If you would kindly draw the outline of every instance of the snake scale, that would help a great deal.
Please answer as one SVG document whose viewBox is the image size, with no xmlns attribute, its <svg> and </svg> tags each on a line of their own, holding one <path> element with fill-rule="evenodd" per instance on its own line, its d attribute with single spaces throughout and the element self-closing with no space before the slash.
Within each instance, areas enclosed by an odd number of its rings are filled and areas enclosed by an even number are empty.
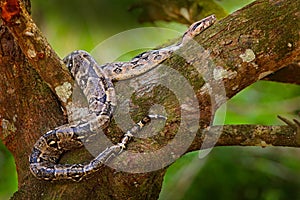
<svg viewBox="0 0 300 200">
<path fill-rule="evenodd" d="M 105 125 L 109 123 L 117 103 L 113 81 L 128 79 L 142 74 L 154 68 L 160 63 L 170 57 L 172 53 L 180 48 L 188 41 L 213 24 L 216 20 L 215 16 L 211 15 L 191 25 L 178 43 L 161 49 L 148 51 L 140 54 L 128 62 L 118 62 L 99 65 L 95 61 L 90 54 L 82 50 L 75 51 L 66 56 L 63 60 L 78 85 L 82 91 L 88 103 L 89 114 L 78 121 L 66 124 L 49 131 L 38 139 L 33 148 L 29 160 L 31 173 L 39 179 L 51 181 L 68 179 L 79 181 L 88 175 L 93 173 L 99 170 L 107 163 L 122 152 L 132 137 L 145 125 L 150 122 L 152 118 L 164 118 L 163 116 L 157 115 L 148 115 L 126 132 L 121 140 L 118 144 L 108 147 L 90 162 L 83 164 L 60 164 L 59 159 L 65 152 L 83 146 L 84 142 L 88 140 L 90 135 Z"/>
</svg>

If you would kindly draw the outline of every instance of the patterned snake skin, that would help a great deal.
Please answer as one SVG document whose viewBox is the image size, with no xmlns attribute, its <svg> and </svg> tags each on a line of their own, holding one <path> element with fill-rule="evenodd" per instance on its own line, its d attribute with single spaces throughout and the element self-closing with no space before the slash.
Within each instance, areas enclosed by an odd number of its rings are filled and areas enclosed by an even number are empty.
<svg viewBox="0 0 300 200">
<path fill-rule="evenodd" d="M 152 118 L 160 118 L 165 119 L 165 117 L 158 115 L 148 115 L 125 133 L 120 143 L 107 148 L 91 161 L 85 164 L 59 164 L 58 162 L 61 156 L 67 151 L 84 146 L 84 142 L 88 140 L 90 135 L 94 133 L 106 124 L 108 124 L 113 113 L 117 102 L 113 82 L 117 80 L 123 80 L 138 76 L 154 68 L 160 63 L 171 56 L 173 52 L 177 50 L 184 44 L 198 34 L 213 24 L 217 19 L 212 15 L 202 20 L 194 23 L 190 27 L 185 33 L 179 43 L 165 48 L 145 52 L 135 57 L 130 62 L 121 62 L 111 63 L 99 66 L 89 53 L 81 50 L 75 51 L 65 57 L 63 61 L 69 69 L 76 82 L 82 91 L 87 100 L 89 113 L 87 116 L 78 121 L 58 127 L 41 136 L 34 146 L 29 159 L 31 172 L 37 178 L 50 181 L 68 179 L 79 181 L 86 176 L 99 170 L 113 158 L 119 155 L 124 149 L 131 138 L 145 125 L 150 122 Z"/>
</svg>

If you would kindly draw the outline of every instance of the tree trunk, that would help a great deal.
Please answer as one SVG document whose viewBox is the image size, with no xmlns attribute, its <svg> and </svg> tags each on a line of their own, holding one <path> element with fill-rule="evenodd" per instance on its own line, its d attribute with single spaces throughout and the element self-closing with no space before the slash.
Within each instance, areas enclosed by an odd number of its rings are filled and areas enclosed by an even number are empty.
<svg viewBox="0 0 300 200">
<path fill-rule="evenodd" d="M 300 147 L 299 132 L 287 127 L 238 126 L 209 128 L 215 112 L 221 105 L 244 88 L 263 78 L 296 83 L 299 78 L 276 76 L 276 72 L 286 67 L 294 69 L 292 77 L 299 77 L 300 49 L 299 35 L 300 19 L 299 8 L 300 2 L 292 0 L 259 0 L 220 21 L 195 38 L 198 43 L 190 43 L 156 69 L 149 72 L 136 79 L 121 83 L 116 83 L 118 88 L 124 84 L 132 87 L 137 81 L 146 83 L 143 87 L 136 90 L 131 101 L 131 114 L 135 120 L 147 114 L 148 109 L 153 103 L 164 105 L 169 117 L 163 131 L 153 137 L 134 140 L 129 146 L 130 151 L 150 153 L 169 145 L 171 141 L 175 141 L 174 146 L 170 147 L 172 160 L 186 152 L 210 147 L 216 145 L 257 145 L 262 146 L 271 145 Z M 0 0 L 2 23 L 0 30 L 0 118 L 1 122 L 0 133 L 1 139 L 14 156 L 18 173 L 19 191 L 14 194 L 13 199 L 158 199 L 164 174 L 170 160 L 166 160 L 162 152 L 155 154 L 153 163 L 139 154 L 122 155 L 113 163 L 129 166 L 130 170 L 138 173 L 132 173 L 117 171 L 110 167 L 106 167 L 87 180 L 77 183 L 66 181 L 49 182 L 37 180 L 29 171 L 28 157 L 35 142 L 41 135 L 57 126 L 68 122 L 60 107 L 67 107 L 70 100 L 69 96 L 64 101 L 61 95 L 57 93 L 56 87 L 72 81 L 57 57 L 45 40 L 36 41 L 36 35 L 40 34 L 37 30 L 31 38 L 30 33 L 23 35 L 26 28 L 26 14 L 22 7 L 14 0 Z M 164 66 L 170 67 L 183 76 L 190 83 L 199 103 L 200 123 L 197 106 L 191 109 L 190 104 L 180 105 L 180 100 L 176 100 L 176 95 L 158 84 L 155 74 L 160 73 L 161 77 L 168 77 L 169 71 Z M 64 156 L 62 162 L 78 162 L 93 158 L 85 148 L 71 152 Z M 113 122 L 104 132 L 114 143 L 118 142 L 123 133 Z M 182 127 L 180 115 L 186 115 L 185 134 L 176 136 L 177 131 Z M 146 173 L 142 166 L 156 165 L 160 163 L 162 168 Z M 51 65 L 53 70 L 57 65 L 59 70 L 49 75 L 47 65 Z M 162 80 L 172 86 L 180 88 L 167 80 Z M 151 86 L 151 91 L 145 86 L 148 82 Z M 29 1 L 24 2 L 29 11 Z M 31 48 L 36 50 L 37 54 L 32 54 Z M 198 131 L 192 136 L 194 129 Z M 187 114 L 187 110 L 193 110 Z"/>
</svg>

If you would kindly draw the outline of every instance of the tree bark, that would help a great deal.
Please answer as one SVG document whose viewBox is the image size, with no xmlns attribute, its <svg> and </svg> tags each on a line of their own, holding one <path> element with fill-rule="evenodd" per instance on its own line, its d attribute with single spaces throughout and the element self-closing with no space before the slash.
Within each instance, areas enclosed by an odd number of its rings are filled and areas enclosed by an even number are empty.
<svg viewBox="0 0 300 200">
<path fill-rule="evenodd" d="M 299 10 L 300 2 L 292 0 L 259 0 L 221 20 L 209 29 L 195 38 L 198 43 L 190 43 L 178 53 L 163 63 L 180 73 L 190 83 L 199 103 L 200 117 L 199 129 L 185 152 L 212 147 L 216 144 L 220 146 L 230 145 L 257 146 L 265 147 L 269 145 L 299 147 L 299 131 L 286 126 L 266 127 L 257 125 L 253 126 L 248 125 L 217 127 L 211 127 L 214 113 L 221 105 L 240 91 L 257 81 L 277 72 L 288 66 L 293 66 L 296 78 L 292 75 L 286 79 L 280 75 L 272 79 L 283 80 L 298 80 L 300 57 L 299 26 L 300 18 Z M 44 38 L 38 41 L 36 36 L 41 34 L 32 22 L 25 24 L 29 16 L 25 11 L 22 3 L 18 4 L 13 0 L 0 0 L 2 23 L 0 30 L 0 94 L 0 137 L 4 143 L 14 156 L 17 167 L 19 188 L 12 199 L 158 199 L 163 177 L 168 164 L 164 165 L 163 155 L 157 154 L 158 162 L 162 162 L 162 168 L 148 173 L 129 173 L 119 171 L 106 167 L 87 180 L 77 183 L 62 181 L 52 183 L 38 180 L 29 172 L 28 157 L 35 142 L 41 135 L 57 126 L 68 122 L 63 114 L 61 107 L 67 106 L 70 100 L 70 95 L 66 98 L 58 94 L 56 88 L 72 81 L 64 66 Z M 124 83 L 128 85 L 134 84 L 137 79 L 153 85 L 150 92 L 148 87 L 137 89 L 131 101 L 131 114 L 135 120 L 147 114 L 147 110 L 153 103 L 164 105 L 169 117 L 163 131 L 153 137 L 145 139 L 136 139 L 129 146 L 129 150 L 137 152 L 149 152 L 161 149 L 176 137 L 176 133 L 180 126 L 180 116 L 182 109 L 173 93 L 156 84 L 155 73 L 160 72 L 163 78 L 167 71 L 161 71 L 164 67 L 158 67 L 157 71 L 153 70 L 138 78 Z M 87 150 L 82 149 L 72 151 L 64 156 L 62 162 L 80 162 L 82 157 L 86 160 L 93 159 Z M 110 127 L 103 132 L 116 144 L 123 134 L 114 122 Z M 130 166 L 134 163 L 147 164 L 146 158 L 133 156 L 121 163 Z M 173 149 L 175 159 L 183 154 L 176 150 L 184 148 L 180 142 Z M 190 134 L 187 130 L 185 135 L 180 136 L 180 141 L 185 141 Z M 192 114 L 187 117 L 191 122 L 199 117 Z M 59 66 L 58 70 L 54 73 L 54 68 L 48 68 L 48 64 Z M 47 73 L 56 74 L 48 78 Z M 29 25 L 29 32 L 24 32 Z M 18 9 L 10 9 L 9 5 Z M 25 5 L 30 5 L 26 0 Z M 116 163 L 121 162 L 118 158 Z"/>
</svg>

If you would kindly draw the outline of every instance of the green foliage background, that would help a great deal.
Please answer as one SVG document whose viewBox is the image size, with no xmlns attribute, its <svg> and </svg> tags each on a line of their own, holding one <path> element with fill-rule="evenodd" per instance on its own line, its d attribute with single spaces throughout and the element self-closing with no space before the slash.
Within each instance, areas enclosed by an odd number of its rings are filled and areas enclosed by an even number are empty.
<svg viewBox="0 0 300 200">
<path fill-rule="evenodd" d="M 193 152 L 186 155 L 177 161 L 168 169 L 160 196 L 160 200 L 169 199 L 263 199 L 267 200 L 292 199 L 300 199 L 300 150 L 291 148 L 264 148 L 221 147 L 213 149 L 209 155 L 202 159 L 197 158 L 200 152 Z M 146 26 L 157 26 L 175 29 L 181 32 L 185 31 L 186 27 L 175 23 L 160 22 L 140 24 L 136 21 L 140 11 L 128 12 L 127 8 L 138 0 L 105 0 L 101 1 L 95 0 L 82 1 L 78 0 L 69 1 L 53 0 L 32 0 L 32 13 L 35 20 L 46 36 L 53 47 L 61 57 L 76 49 L 83 49 L 90 51 L 100 42 L 113 35 L 125 30 Z M 240 93 L 228 102 L 225 123 L 229 124 L 283 124 L 275 116 L 281 115 L 288 118 L 296 118 L 300 110 L 300 90 L 299 86 L 260 81 Z M 0 143 L 0 199 L 8 199 L 17 188 L 17 177 L 12 156 Z M 214 6 L 219 5 L 229 13 L 251 2 L 251 0 L 215 0 Z M 221 123 L 223 119 L 216 119 L 216 124 Z M 136 53 L 124 57 L 133 57 Z"/>
</svg>

